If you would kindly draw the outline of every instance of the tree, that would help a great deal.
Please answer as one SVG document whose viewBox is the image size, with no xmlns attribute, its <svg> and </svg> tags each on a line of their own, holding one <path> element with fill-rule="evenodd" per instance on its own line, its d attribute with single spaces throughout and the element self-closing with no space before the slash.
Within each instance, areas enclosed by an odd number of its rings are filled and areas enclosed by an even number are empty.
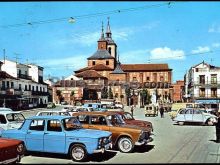
<svg viewBox="0 0 220 165">
<path fill-rule="evenodd" d="M 109 94 L 108 92 L 109 96 L 109 99 L 113 99 L 113 95 L 111 87 L 109 87 Z"/>
<path fill-rule="evenodd" d="M 106 86 L 102 89 L 101 94 L 101 98 L 106 99 L 108 98 L 108 91 Z"/>
<path fill-rule="evenodd" d="M 129 107 L 130 103 L 131 91 L 131 88 L 130 87 L 126 87 L 125 91 L 127 100 L 127 104 Z"/>
<path fill-rule="evenodd" d="M 72 89 L 70 96 L 71 101 L 72 99 L 73 105 L 75 101 L 75 99 L 74 95 L 75 95 L 74 89 L 73 91 Z"/>
<path fill-rule="evenodd" d="M 120 100 L 122 103 L 122 99 L 124 98 L 124 95 L 122 93 L 120 96 Z"/>
<path fill-rule="evenodd" d="M 57 89 L 56 94 L 58 96 L 59 102 L 60 104 L 63 100 L 62 92 L 59 90 L 58 91 Z"/>
</svg>

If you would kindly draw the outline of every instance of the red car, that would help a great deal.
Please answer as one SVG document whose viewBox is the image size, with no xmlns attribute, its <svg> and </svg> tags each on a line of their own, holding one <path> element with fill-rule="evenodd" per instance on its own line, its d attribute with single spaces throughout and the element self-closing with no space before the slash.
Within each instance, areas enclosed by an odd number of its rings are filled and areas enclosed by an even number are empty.
<svg viewBox="0 0 220 165">
<path fill-rule="evenodd" d="M 4 164 L 15 163 L 20 162 L 20 161 L 24 154 L 25 149 L 24 146 L 23 142 L 19 140 L 13 139 L 0 138 L 0 164 Z"/>
<path fill-rule="evenodd" d="M 147 127 L 151 133 L 153 130 L 153 126 L 151 122 L 142 120 L 137 120 L 133 118 L 135 117 L 132 117 L 131 113 L 122 111 L 115 111 L 113 112 L 117 112 L 122 118 L 125 122 L 126 124 L 135 125 L 142 127 Z"/>
</svg>

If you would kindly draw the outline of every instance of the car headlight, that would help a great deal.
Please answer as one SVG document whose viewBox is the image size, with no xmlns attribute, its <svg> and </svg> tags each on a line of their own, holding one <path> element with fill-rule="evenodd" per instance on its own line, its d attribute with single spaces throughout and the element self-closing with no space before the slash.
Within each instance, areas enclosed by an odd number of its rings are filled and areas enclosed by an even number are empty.
<svg viewBox="0 0 220 165">
<path fill-rule="evenodd" d="M 19 144 L 17 147 L 17 151 L 18 153 L 22 153 L 24 150 L 24 145 L 23 144 Z"/>
</svg>

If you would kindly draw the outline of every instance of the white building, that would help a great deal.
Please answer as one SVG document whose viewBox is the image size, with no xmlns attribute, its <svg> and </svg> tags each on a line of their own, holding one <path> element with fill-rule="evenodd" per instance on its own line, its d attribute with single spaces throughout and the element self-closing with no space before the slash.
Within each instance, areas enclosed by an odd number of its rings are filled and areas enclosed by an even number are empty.
<svg viewBox="0 0 220 165">
<path fill-rule="evenodd" d="M 18 99 L 22 100 L 23 104 L 27 104 L 25 105 L 29 107 L 24 107 L 27 108 L 36 107 L 40 105 L 42 106 L 44 103 L 44 105 L 48 103 L 48 86 L 47 84 L 43 82 L 43 68 L 39 66 L 32 64 L 22 64 L 9 60 L 5 60 L 1 62 L 1 69 L 14 78 L 10 79 L 11 80 L 5 79 L 1 79 L 0 84 L 2 88 L 2 90 L 10 90 L 10 94 L 12 95 L 16 95 Z"/>
<path fill-rule="evenodd" d="M 213 66 L 209 64 L 208 64 L 203 61 L 203 62 L 196 65 L 190 68 L 190 69 L 185 76 L 185 98 L 188 98 L 188 100 L 198 102 L 205 102 L 203 103 L 210 102 L 220 102 L 220 67 Z"/>
</svg>

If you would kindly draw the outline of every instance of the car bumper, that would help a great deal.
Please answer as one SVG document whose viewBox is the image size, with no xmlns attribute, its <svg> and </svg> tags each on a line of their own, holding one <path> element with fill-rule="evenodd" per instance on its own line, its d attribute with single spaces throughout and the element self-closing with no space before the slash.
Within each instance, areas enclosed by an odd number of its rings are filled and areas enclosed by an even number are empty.
<svg viewBox="0 0 220 165">
<path fill-rule="evenodd" d="M 18 155 L 17 157 L 9 159 L 2 161 L 0 161 L 0 164 L 7 164 L 16 162 L 20 162 L 21 158 L 25 155 Z"/>
<path fill-rule="evenodd" d="M 142 145 L 147 144 L 153 141 L 153 139 L 154 138 L 150 137 L 146 140 L 146 139 L 141 142 L 135 142 L 135 145 L 139 146 Z"/>
<path fill-rule="evenodd" d="M 99 149 L 94 150 L 94 153 L 101 153 L 99 152 L 103 153 L 107 150 L 111 149 L 112 147 L 112 143 L 109 143 L 107 144 L 103 147 Z"/>
</svg>

